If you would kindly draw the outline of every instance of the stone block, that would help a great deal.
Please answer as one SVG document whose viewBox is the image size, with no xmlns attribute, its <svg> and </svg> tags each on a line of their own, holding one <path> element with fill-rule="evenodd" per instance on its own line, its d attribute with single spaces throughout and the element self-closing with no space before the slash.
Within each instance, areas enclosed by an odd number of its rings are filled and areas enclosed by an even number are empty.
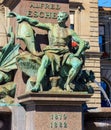
<svg viewBox="0 0 111 130">
<path fill-rule="evenodd" d="M 83 113 L 82 104 L 83 104 L 88 100 L 91 95 L 90 94 L 78 93 L 59 93 L 61 94 L 53 93 L 48 93 L 42 92 L 44 93 L 31 93 L 19 96 L 18 98 L 21 105 L 23 105 L 26 111 L 26 130 L 83 130 Z"/>
</svg>

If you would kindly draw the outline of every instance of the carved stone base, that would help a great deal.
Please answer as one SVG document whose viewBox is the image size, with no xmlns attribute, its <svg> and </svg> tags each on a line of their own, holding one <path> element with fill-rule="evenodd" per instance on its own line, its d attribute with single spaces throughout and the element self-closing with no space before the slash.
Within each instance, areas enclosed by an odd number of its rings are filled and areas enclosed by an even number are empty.
<svg viewBox="0 0 111 130">
<path fill-rule="evenodd" d="M 83 104 L 88 100 L 91 95 L 83 93 L 69 93 L 63 92 L 59 94 L 57 93 L 41 92 L 43 93 L 31 93 L 23 95 L 19 97 L 18 96 L 19 101 L 24 107 L 26 111 L 26 129 L 24 130 L 75 130 L 82 130 L 83 128 L 83 119 L 82 108 L 82 104 Z"/>
</svg>

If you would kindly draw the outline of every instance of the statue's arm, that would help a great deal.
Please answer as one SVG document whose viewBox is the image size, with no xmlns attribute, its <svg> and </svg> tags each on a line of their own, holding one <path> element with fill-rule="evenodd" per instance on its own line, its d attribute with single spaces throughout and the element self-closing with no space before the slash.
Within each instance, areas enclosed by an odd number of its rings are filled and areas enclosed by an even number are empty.
<svg viewBox="0 0 111 130">
<path fill-rule="evenodd" d="M 31 26 L 34 26 L 45 30 L 49 30 L 50 28 L 50 24 L 39 22 L 39 21 L 32 18 L 26 16 L 22 16 L 18 14 L 17 14 L 14 12 L 10 12 L 8 15 L 8 17 L 16 17 L 18 23 L 20 23 L 24 21 L 28 22 Z"/>
<path fill-rule="evenodd" d="M 32 18 L 27 17 L 25 16 L 20 16 L 23 17 L 23 21 L 25 21 L 29 23 L 31 25 L 45 30 L 49 30 L 50 28 L 50 24 L 46 23 L 39 22 L 39 21 Z"/>
<path fill-rule="evenodd" d="M 89 43 L 80 38 L 74 31 L 71 32 L 72 38 L 72 40 L 76 41 L 79 45 L 79 47 L 76 53 L 76 57 L 77 55 L 79 57 L 82 53 L 83 52 L 87 49 L 89 49 L 90 48 Z"/>
</svg>

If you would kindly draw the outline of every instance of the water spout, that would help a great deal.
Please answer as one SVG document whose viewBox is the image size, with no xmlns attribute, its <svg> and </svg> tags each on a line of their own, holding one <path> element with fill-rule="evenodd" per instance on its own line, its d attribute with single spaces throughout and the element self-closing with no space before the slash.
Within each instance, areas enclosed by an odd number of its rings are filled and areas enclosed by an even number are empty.
<svg viewBox="0 0 111 130">
<path fill-rule="evenodd" d="M 111 107 L 111 103 L 105 91 L 101 85 L 100 83 L 95 80 L 94 81 L 97 85 L 97 87 L 98 85 L 104 97 L 107 101 L 108 102 L 110 107 Z"/>
</svg>

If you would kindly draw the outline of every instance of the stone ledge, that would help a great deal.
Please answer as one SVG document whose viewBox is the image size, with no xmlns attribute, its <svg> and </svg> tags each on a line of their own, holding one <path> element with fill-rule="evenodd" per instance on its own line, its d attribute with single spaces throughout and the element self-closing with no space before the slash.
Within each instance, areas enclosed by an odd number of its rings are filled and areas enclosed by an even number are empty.
<svg viewBox="0 0 111 130">
<path fill-rule="evenodd" d="M 81 104 L 82 104 L 89 100 L 89 99 L 92 95 L 91 94 L 83 93 L 76 92 L 70 93 L 66 92 L 58 93 L 52 92 L 54 93 L 48 92 L 42 92 L 40 93 L 29 93 L 22 95 L 18 97 L 19 100 L 19 104 L 20 102 L 23 106 L 26 105 L 32 104 L 43 105 L 70 105 L 81 106 Z"/>
</svg>

